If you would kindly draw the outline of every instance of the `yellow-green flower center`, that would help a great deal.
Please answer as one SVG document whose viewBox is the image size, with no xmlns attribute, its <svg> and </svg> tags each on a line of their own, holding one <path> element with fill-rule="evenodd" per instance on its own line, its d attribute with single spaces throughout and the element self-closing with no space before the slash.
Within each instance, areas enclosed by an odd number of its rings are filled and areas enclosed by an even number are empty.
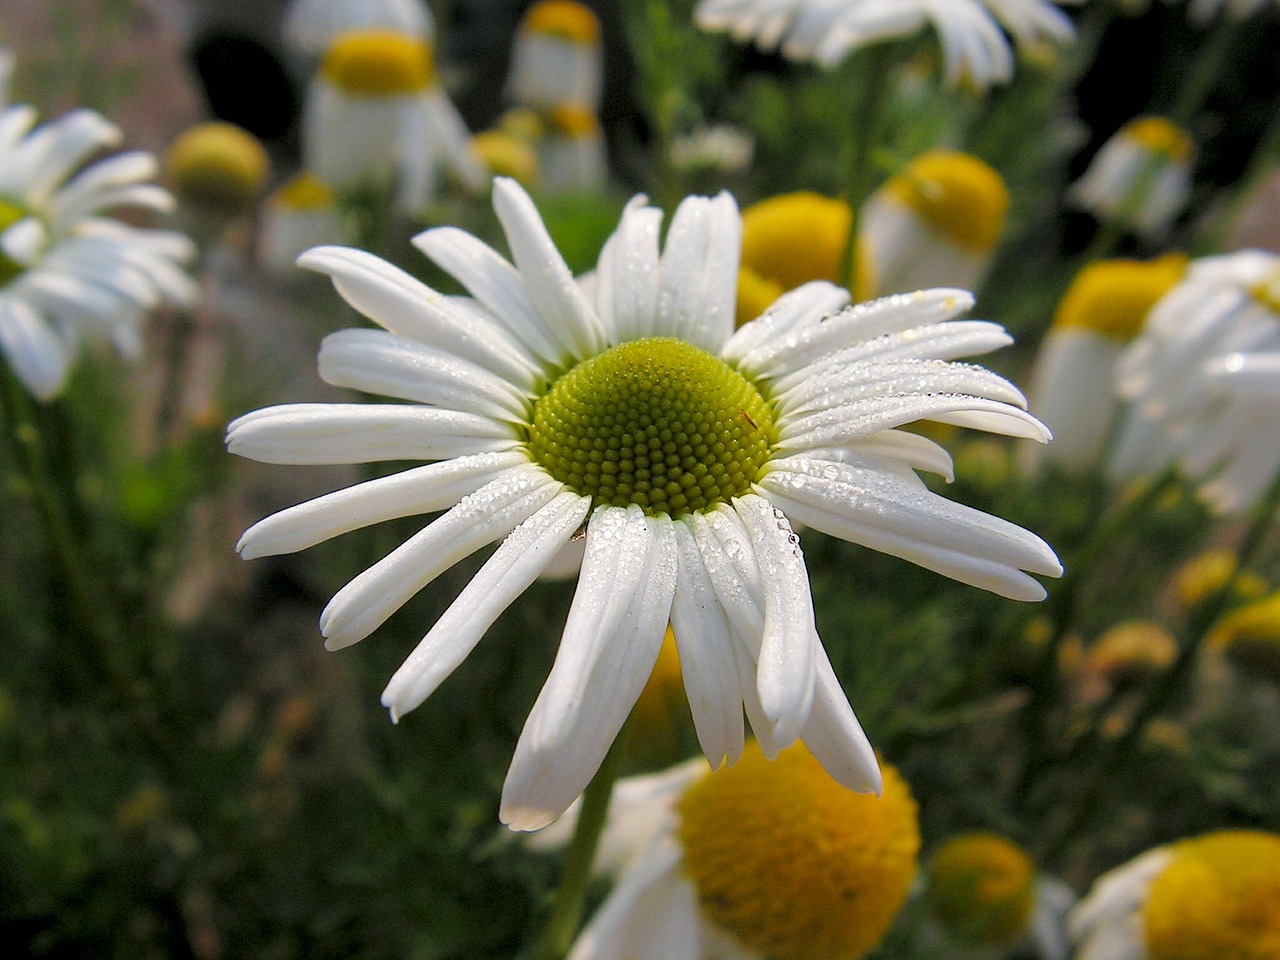
<svg viewBox="0 0 1280 960">
<path fill-rule="evenodd" d="M 951 934 L 961 941 L 989 945 L 1000 945 L 1014 940 L 1025 931 L 1033 907 L 1035 874 L 1033 864 L 1019 846 L 1004 838 L 993 834 L 977 833 L 953 837 L 938 850 L 929 866 L 929 900 L 935 912 Z"/>
<path fill-rule="evenodd" d="M 28 211 L 21 206 L 0 196 L 0 236 L 4 233 L 7 229 L 28 215 Z M 3 248 L 0 248 L 0 286 L 7 284 L 25 270 L 23 265 L 15 261 L 5 253 Z"/>
<path fill-rule="evenodd" d="M 717 357 L 685 342 L 669 338 L 646 338 L 614 346 L 567 371 L 536 404 L 527 437 L 531 456 L 554 477 L 598 504 L 639 505 L 648 513 L 678 515 L 705 510 L 747 492 L 767 459 L 775 436 L 772 411 L 756 387 Z"/>
<path fill-rule="evenodd" d="M 1143 911 L 1146 954 L 1152 960 L 1271 960 L 1280 955 L 1280 836 L 1259 831 L 1223 831 L 1179 843 L 1174 849 L 1174 859 L 1152 883 Z"/>
<path fill-rule="evenodd" d="M 883 765 L 883 796 L 855 793 L 834 782 L 804 745 L 797 743 L 770 763 L 753 743 L 736 766 L 707 775 L 689 787 L 679 802 L 679 839 L 684 852 L 684 871 L 697 890 L 701 912 L 750 949 L 776 960 L 855 960 L 877 945 L 905 901 L 916 872 L 919 837 L 916 806 L 904 781 L 890 765 Z"/>
</svg>

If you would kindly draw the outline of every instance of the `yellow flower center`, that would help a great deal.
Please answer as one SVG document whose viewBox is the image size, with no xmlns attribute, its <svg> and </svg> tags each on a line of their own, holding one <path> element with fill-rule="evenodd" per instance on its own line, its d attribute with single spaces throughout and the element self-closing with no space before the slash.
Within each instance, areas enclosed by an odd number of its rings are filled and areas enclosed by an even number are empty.
<svg viewBox="0 0 1280 960">
<path fill-rule="evenodd" d="M 528 431 L 529 454 L 554 477 L 598 504 L 639 505 L 648 513 L 678 515 L 702 511 L 746 493 L 768 459 L 775 432 L 772 410 L 754 386 L 720 359 L 683 341 L 670 338 L 644 338 L 615 346 L 570 369 L 537 401 Z"/>
<path fill-rule="evenodd" d="M 272 200 L 284 208 L 295 211 L 313 211 L 331 207 L 337 202 L 334 193 L 327 185 L 314 174 L 303 172 L 294 176 L 274 194 Z"/>
<path fill-rule="evenodd" d="M 563 136 L 573 139 L 584 139 L 598 134 L 600 129 L 598 120 L 590 109 L 574 104 L 565 104 L 555 108 L 550 117 L 551 126 Z"/>
<path fill-rule="evenodd" d="M 1150 116 L 1136 119 L 1125 126 L 1120 135 L 1150 151 L 1162 154 L 1175 161 L 1184 162 L 1189 158 L 1192 148 L 1192 142 L 1188 134 L 1168 120 L 1161 117 Z"/>
<path fill-rule="evenodd" d="M 913 210 L 925 221 L 959 244 L 983 252 L 991 250 L 1000 238 L 1009 204 L 1009 194 L 1001 177 L 994 169 L 974 156 L 953 151 L 934 151 L 916 158 L 900 173 L 891 178 L 884 187 L 888 194 Z"/>
<path fill-rule="evenodd" d="M 1225 616 L 1213 630 L 1210 640 L 1230 661 L 1247 674 L 1259 675 L 1280 683 L 1280 592 L 1244 606 Z"/>
<path fill-rule="evenodd" d="M 1166 629 L 1153 621 L 1135 620 L 1118 624 L 1105 631 L 1089 649 L 1087 663 L 1091 672 L 1117 686 L 1125 686 L 1138 682 L 1170 665 L 1176 657 L 1178 648 L 1175 640 Z"/>
<path fill-rule="evenodd" d="M 1150 960 L 1274 960 L 1280 956 L 1280 835 L 1253 831 L 1222 831 L 1177 844 L 1172 862 L 1157 876 L 1148 893 L 1143 913 L 1146 944 Z"/>
<path fill-rule="evenodd" d="M 588 7 L 570 0 L 545 0 L 531 8 L 524 22 L 525 28 L 531 32 L 556 37 L 580 44 L 594 43 L 598 41 L 600 30 L 598 19 Z"/>
<path fill-rule="evenodd" d="M 1170 254 L 1148 262 L 1129 260 L 1108 260 L 1092 263 L 1083 268 L 1073 281 L 1059 305 L 1053 321 L 1054 327 L 1087 329 L 1122 343 L 1132 340 L 1140 331 L 1150 310 L 1184 275 L 1188 259 L 1180 254 Z"/>
<path fill-rule="evenodd" d="M 1227 549 L 1214 549 L 1205 552 L 1184 564 L 1174 577 L 1173 590 L 1177 599 L 1184 609 L 1191 609 L 1222 588 L 1234 575 L 1235 579 L 1234 596 L 1240 599 L 1254 599 L 1266 592 L 1266 583 L 1259 575 L 1250 571 L 1244 571 L 1237 576 L 1238 559 L 1234 551 Z"/>
<path fill-rule="evenodd" d="M 943 845 L 934 856 L 928 869 L 928 898 L 935 912 L 951 934 L 963 942 L 995 946 L 1016 940 L 1026 929 L 1033 905 L 1035 873 L 1032 862 L 1021 848 L 1007 839 L 993 834 L 976 833 L 955 837 Z"/>
<path fill-rule="evenodd" d="M 527 186 L 537 182 L 539 175 L 539 165 L 536 153 L 528 142 L 501 128 L 495 128 L 477 134 L 472 141 L 475 151 L 491 173 L 512 178 Z"/>
<path fill-rule="evenodd" d="M 685 695 L 679 657 L 673 630 L 668 626 L 660 652 L 652 672 L 631 714 L 628 745 L 633 757 L 645 765 L 657 768 L 668 766 L 682 758 L 679 752 L 680 736 L 691 720 Z"/>
<path fill-rule="evenodd" d="M 801 742 L 791 747 L 770 763 L 753 742 L 737 765 L 705 776 L 688 789 L 679 804 L 685 872 L 696 887 L 702 912 L 749 948 L 776 960 L 855 960 L 877 944 L 904 903 L 917 868 L 919 836 L 915 804 L 906 785 L 891 766 L 883 765 L 884 789 L 882 797 L 853 793 L 832 780 Z"/>
<path fill-rule="evenodd" d="M 192 127 L 175 139 L 167 152 L 165 163 L 168 176 L 179 196 L 199 204 L 234 213 L 246 208 L 256 200 L 268 177 L 270 164 L 265 150 L 258 140 L 240 127 L 228 123 L 210 122 Z"/>
<path fill-rule="evenodd" d="M 434 80 L 434 60 L 431 46 L 419 38 L 392 31 L 369 30 L 343 33 L 334 40 L 325 56 L 320 69 L 323 76 L 345 93 L 358 97 L 387 97 L 407 94 L 427 89 Z"/>
<path fill-rule="evenodd" d="M 1265 279 L 1254 285 L 1251 292 L 1255 300 L 1274 315 L 1280 318 L 1280 268 L 1269 274 Z"/>
<path fill-rule="evenodd" d="M 0 236 L 13 225 L 29 215 L 29 210 L 11 201 L 0 197 Z M 25 267 L 10 257 L 0 247 L 0 286 L 6 285 L 24 271 Z"/>
<path fill-rule="evenodd" d="M 847 204 L 808 191 L 775 196 L 749 206 L 742 213 L 743 235 L 742 264 L 764 277 L 776 281 L 786 291 L 813 280 L 840 281 L 843 267 L 841 259 L 847 246 L 852 216 Z"/>
</svg>

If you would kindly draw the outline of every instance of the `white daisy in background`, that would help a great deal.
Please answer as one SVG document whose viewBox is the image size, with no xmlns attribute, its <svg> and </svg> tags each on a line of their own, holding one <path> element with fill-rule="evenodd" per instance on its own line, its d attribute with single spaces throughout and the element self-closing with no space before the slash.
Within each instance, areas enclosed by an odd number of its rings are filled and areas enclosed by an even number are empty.
<svg viewBox="0 0 1280 960">
<path fill-rule="evenodd" d="M 1280 256 L 1258 251 L 1246 251 L 1192 261 L 1185 278 L 1154 306 L 1142 331 L 1117 362 L 1117 392 L 1128 403 L 1108 467 L 1116 480 L 1151 475 L 1173 462 L 1199 486 L 1200 495 L 1219 513 L 1246 511 L 1266 490 L 1280 470 L 1280 291 Z"/>
<path fill-rule="evenodd" d="M 741 128 L 726 123 L 698 124 L 692 129 L 675 137 L 670 148 L 670 159 L 674 167 L 686 173 L 700 173 L 733 174 L 742 172 L 750 166 L 755 153 L 755 139 L 750 133 Z"/>
<path fill-rule="evenodd" d="M 950 85 L 964 84 L 982 90 L 1012 79 L 1014 59 L 1005 30 L 1020 46 L 1048 41 L 1064 43 L 1074 39 L 1074 29 L 1068 16 L 1049 0 L 701 0 L 695 10 L 695 22 L 706 31 L 728 31 L 737 42 L 753 41 L 764 50 L 778 48 L 786 58 L 832 68 L 857 48 L 911 36 L 932 25 L 943 51 L 945 78 Z"/>
<path fill-rule="evenodd" d="M 379 29 L 410 35 L 430 44 L 434 38 L 434 23 L 430 9 L 424 0 L 293 0 L 284 15 L 283 34 L 287 43 L 296 50 L 313 57 L 322 57 L 339 35 L 353 31 Z"/>
<path fill-rule="evenodd" d="M 1069 932 L 1077 943 L 1076 960 L 1272 960 L 1280 954 L 1280 837 L 1272 833 L 1242 830 L 1217 832 L 1155 848 L 1099 878 L 1068 919 Z"/>
<path fill-rule="evenodd" d="M 1130 121 L 1104 143 L 1092 159 L 1082 177 L 1068 188 L 1066 199 L 1104 221 L 1120 218 L 1125 226 L 1144 236 L 1155 237 L 1166 233 L 1186 205 L 1191 193 L 1193 145 L 1189 135 L 1163 117 L 1147 116 Z"/>
<path fill-rule="evenodd" d="M 544 193 L 590 193 L 602 191 L 607 179 L 607 160 L 604 136 L 596 116 L 586 108 L 567 104 L 547 113 L 544 131 L 536 146 L 539 174 L 539 188 Z"/>
<path fill-rule="evenodd" d="M 879 296 L 936 286 L 955 286 L 975 291 L 984 282 L 995 248 L 1003 233 L 1010 198 L 1002 177 L 986 163 L 970 154 L 940 150 L 920 155 L 882 185 L 866 202 L 859 225 L 859 253 L 864 259 L 872 295 Z"/>
<path fill-rule="evenodd" d="M 1038 352 L 1031 380 L 1031 406 L 1054 433 L 1054 443 L 1022 450 L 1024 467 L 1030 471 L 1050 462 L 1076 471 L 1098 468 L 1120 401 L 1115 388 L 1116 366 L 1125 347 L 1138 335 L 1152 307 L 1182 278 L 1188 259 L 1174 253 L 1151 261 L 1121 260 L 1096 261 L 1083 268 L 1065 292 Z"/>
<path fill-rule="evenodd" d="M 19 104 L 0 112 L 0 351 L 29 391 L 43 401 L 61 393 L 83 341 L 106 340 L 130 360 L 139 357 L 143 348 L 141 323 L 149 311 L 163 304 L 192 305 L 197 297 L 196 285 L 180 266 L 195 255 L 190 239 L 176 232 L 139 228 L 103 215 L 114 209 L 169 210 L 173 199 L 150 181 L 157 173 L 157 163 L 149 153 L 127 152 L 84 166 L 98 152 L 120 144 L 120 130 L 95 112 L 79 109 L 38 128 L 33 108 Z"/>
<path fill-rule="evenodd" d="M 951 474 L 951 459 L 938 444 L 900 427 L 929 420 L 1044 441 L 1049 437 L 1012 384 L 979 367 L 949 361 L 1008 344 L 1004 330 L 990 323 L 952 320 L 973 303 L 961 290 L 926 291 L 847 308 L 848 292 L 822 281 L 799 287 L 735 333 L 733 309 L 742 227 L 732 196 L 683 201 L 659 250 L 660 211 L 635 197 L 601 253 L 589 299 L 557 252 L 530 198 L 513 180 L 497 179 L 492 196 L 515 263 L 454 227 L 427 230 L 414 243 L 472 295 L 444 297 L 369 253 L 332 247 L 310 251 L 300 265 L 330 275 L 340 295 L 385 330 L 347 330 L 325 338 L 319 372 L 330 383 L 410 401 L 396 404 L 288 404 L 249 413 L 228 428 L 229 450 L 265 462 L 322 464 L 391 460 L 435 461 L 285 510 L 254 525 L 239 543 L 245 558 L 290 552 L 380 520 L 448 510 L 336 594 L 320 619 L 329 648 L 343 648 L 367 636 L 426 584 L 466 555 L 499 540 L 501 544 L 390 681 L 382 698 L 396 719 L 419 705 L 458 666 L 501 613 L 585 525 L 583 566 L 554 665 L 519 739 L 503 792 L 501 819 L 517 830 L 537 829 L 559 816 L 587 785 L 653 669 L 669 619 L 674 630 L 699 740 L 713 768 L 742 756 L 744 708 L 767 756 L 802 737 L 831 775 L 854 790 L 878 790 L 878 766 L 817 637 L 805 562 L 788 518 L 1014 599 L 1040 600 L 1045 589 L 1026 572 L 1057 576 L 1062 568 L 1046 543 L 1019 527 L 933 494 L 914 470 Z"/>
<path fill-rule="evenodd" d="M 935 925 L 926 932 L 934 941 L 930 954 L 965 957 L 975 960 L 1023 955 L 1028 950 L 1043 960 L 1066 960 L 1070 951 L 1064 920 L 1076 901 L 1074 893 L 1063 881 L 1041 874 L 1022 847 L 995 833 L 959 833 L 942 844 L 929 860 L 922 891 Z"/>
<path fill-rule="evenodd" d="M 395 181 L 397 206 L 408 215 L 419 213 L 435 193 L 439 168 L 445 167 L 470 189 L 483 190 L 487 179 L 465 123 L 436 80 L 431 44 L 411 35 L 376 29 L 342 34 L 332 43 L 309 87 L 303 119 L 303 154 L 306 167 L 335 189 L 383 188 Z"/>
<path fill-rule="evenodd" d="M 313 246 L 354 241 L 354 229 L 342 212 L 334 192 L 314 174 L 302 172 L 291 178 L 267 197 L 262 209 L 257 244 L 258 259 L 268 269 L 279 274 L 297 276 L 296 263 L 298 257 Z"/>
<path fill-rule="evenodd" d="M 906 901 L 916 870 L 920 841 L 916 807 L 907 785 L 891 766 L 884 765 L 884 793 L 879 798 L 853 793 L 833 781 L 802 745 L 791 747 L 770 763 L 753 743 L 736 767 L 710 772 L 702 761 L 692 761 L 658 774 L 624 779 L 616 783 L 594 867 L 617 877 L 616 886 L 570 950 L 568 960 L 809 960 L 815 956 L 856 960 L 877 945 Z M 530 841 L 543 849 L 568 842 L 576 820 L 577 807 Z"/>
<path fill-rule="evenodd" d="M 542 110 L 553 110 L 565 104 L 572 104 L 595 113 L 599 111 L 602 96 L 603 68 L 599 21 L 589 8 L 572 0 L 542 0 L 530 7 L 515 35 L 506 85 L 506 96 L 509 102 Z"/>
</svg>

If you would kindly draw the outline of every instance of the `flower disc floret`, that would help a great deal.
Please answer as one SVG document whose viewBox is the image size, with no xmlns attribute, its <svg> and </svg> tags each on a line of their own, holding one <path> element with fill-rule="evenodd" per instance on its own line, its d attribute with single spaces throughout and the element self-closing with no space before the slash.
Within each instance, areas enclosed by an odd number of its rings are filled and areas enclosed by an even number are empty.
<svg viewBox="0 0 1280 960">
<path fill-rule="evenodd" d="M 950 933 L 960 940 L 977 944 L 998 945 L 1014 940 L 1026 929 L 1033 908 L 1035 871 L 1031 860 L 1019 846 L 1000 836 L 984 833 L 956 836 L 938 849 L 929 866 L 929 898 L 931 905 Z"/>
<path fill-rule="evenodd" d="M 361 30 L 341 34 L 334 40 L 321 65 L 321 73 L 338 88 L 353 96 L 382 97 L 408 94 L 428 88 L 434 80 L 434 62 L 431 45 L 414 36 L 383 30 Z"/>
<path fill-rule="evenodd" d="M 684 869 L 697 889 L 701 911 L 751 949 L 778 960 L 854 960 L 875 946 L 901 908 L 916 872 L 919 837 L 915 805 L 908 788 L 892 767 L 883 765 L 884 789 L 881 798 L 852 792 L 834 782 L 802 744 L 783 751 L 773 763 L 752 747 L 737 765 L 704 777 L 688 789 L 679 802 L 679 834 L 684 853 Z"/>
<path fill-rule="evenodd" d="M 638 505 L 650 515 L 698 513 L 747 493 L 767 460 L 774 437 L 773 414 L 767 402 L 747 379 L 714 355 L 674 338 L 644 338 L 615 346 L 583 362 L 559 378 L 535 406 L 528 439 L 531 456 L 555 478 L 598 504 L 619 506 Z"/>
<path fill-rule="evenodd" d="M 1143 912 L 1147 951 L 1151 960 L 1270 960 L 1280 955 L 1280 836 L 1258 831 L 1224 831 L 1185 841 L 1174 848 L 1174 858 L 1152 883 Z"/>
</svg>

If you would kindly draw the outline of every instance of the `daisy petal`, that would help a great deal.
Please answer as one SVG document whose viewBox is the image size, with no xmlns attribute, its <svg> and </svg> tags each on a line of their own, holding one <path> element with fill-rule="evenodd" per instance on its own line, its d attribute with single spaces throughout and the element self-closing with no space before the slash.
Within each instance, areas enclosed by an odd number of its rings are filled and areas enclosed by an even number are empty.
<svg viewBox="0 0 1280 960">
<path fill-rule="evenodd" d="M 678 337 L 714 353 L 719 352 L 733 333 L 736 283 L 742 238 L 741 220 L 734 200 L 726 191 L 714 198 L 690 197 L 681 203 L 672 220 L 662 257 L 662 282 L 658 308 L 657 329 L 664 335 Z"/>
<path fill-rule="evenodd" d="M 0 294 L 0 350 L 5 354 L 15 374 L 37 399 L 50 400 L 60 393 L 68 375 L 72 357 L 65 344 L 29 304 L 14 297 Z"/>
<path fill-rule="evenodd" d="M 632 199 L 625 208 L 618 228 L 605 244 L 597 266 L 597 308 L 602 321 L 610 332 L 610 342 L 620 343 L 646 336 L 658 311 L 658 288 L 659 266 L 658 235 L 662 217 L 661 210 L 647 206 L 647 199 L 641 195 Z"/>
<path fill-rule="evenodd" d="M 816 651 L 816 672 L 815 691 L 812 709 L 801 735 L 803 741 L 826 771 L 836 781 L 856 792 L 880 794 L 883 786 L 878 760 L 842 689 L 824 649 L 819 644 Z"/>
<path fill-rule="evenodd" d="M 589 499 L 564 490 L 513 530 L 394 674 L 381 696 L 395 721 L 420 705 L 461 662 L 462 662 L 501 613 L 530 586 L 559 549 L 583 523 L 590 505 Z"/>
</svg>

